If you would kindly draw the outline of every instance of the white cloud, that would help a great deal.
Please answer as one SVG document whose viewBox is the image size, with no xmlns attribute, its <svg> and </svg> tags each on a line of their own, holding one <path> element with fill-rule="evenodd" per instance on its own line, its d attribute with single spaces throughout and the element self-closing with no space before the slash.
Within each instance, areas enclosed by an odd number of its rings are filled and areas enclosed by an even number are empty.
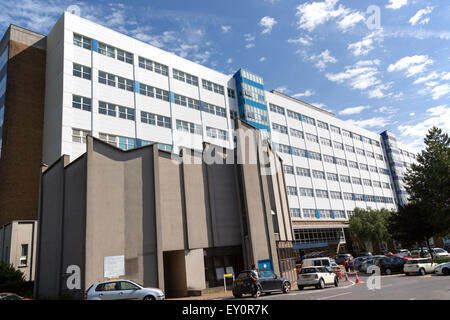
<svg viewBox="0 0 450 320">
<path fill-rule="evenodd" d="M 430 19 L 428 18 L 424 18 L 424 16 L 428 15 L 433 11 L 434 7 L 428 6 L 424 9 L 422 9 L 417 12 L 414 16 L 410 18 L 409 23 L 414 26 L 415 25 L 418 23 L 419 24 L 424 24 L 428 23 Z"/>
<path fill-rule="evenodd" d="M 353 43 L 348 46 L 348 50 L 350 50 L 354 56 L 359 56 L 368 54 L 371 51 L 375 48 L 374 44 L 376 43 L 374 42 L 381 42 L 382 40 L 382 35 L 380 31 L 376 31 L 371 33 L 365 37 L 360 41 Z"/>
<path fill-rule="evenodd" d="M 326 108 L 324 108 L 328 106 L 327 105 L 323 103 L 315 102 L 311 103 L 310 104 L 312 105 L 319 108 L 329 112 L 333 113 L 333 110 Z"/>
<path fill-rule="evenodd" d="M 433 87 L 431 90 L 431 92 L 433 100 L 438 100 L 441 96 L 448 95 L 446 94 L 450 93 L 450 85 L 448 84 L 443 84 Z"/>
<path fill-rule="evenodd" d="M 443 72 L 441 75 L 441 79 L 444 80 L 450 80 L 450 72 Z"/>
<path fill-rule="evenodd" d="M 445 132 L 450 132 L 450 108 L 446 104 L 426 109 L 427 114 L 419 120 L 419 122 L 413 125 L 402 125 L 398 126 L 401 136 L 417 147 L 423 147 L 423 139 L 431 127 L 434 126 L 441 128 Z"/>
<path fill-rule="evenodd" d="M 287 42 L 290 43 L 298 43 L 306 46 L 310 46 L 311 44 L 312 38 L 310 36 L 306 35 L 304 37 L 300 36 L 299 38 L 295 39 L 288 39 Z"/>
<path fill-rule="evenodd" d="M 415 116 L 415 114 L 416 113 L 413 112 L 409 113 L 409 116 Z"/>
<path fill-rule="evenodd" d="M 281 86 L 276 88 L 273 90 L 283 93 L 287 93 L 289 91 L 286 86 Z"/>
<path fill-rule="evenodd" d="M 338 60 L 330 55 L 330 51 L 327 49 L 318 55 L 314 55 L 309 58 L 309 60 L 311 60 L 316 61 L 316 62 L 315 66 L 319 68 L 320 70 L 324 70 L 327 64 L 330 63 L 336 63 Z"/>
<path fill-rule="evenodd" d="M 231 31 L 231 26 L 221 26 L 221 29 L 223 33 L 227 33 Z"/>
<path fill-rule="evenodd" d="M 248 48 L 246 49 L 251 48 L 255 46 L 254 43 L 249 43 L 245 45 L 245 48 Z"/>
<path fill-rule="evenodd" d="M 341 18 L 337 23 L 339 28 L 344 32 L 358 23 L 364 20 L 364 15 L 358 11 L 346 8 L 340 4 L 337 8 L 336 5 L 339 0 L 326 0 L 322 2 L 303 3 L 295 8 L 297 9 L 296 16 L 300 18 L 297 22 L 298 28 L 305 29 L 311 32 L 318 26 L 330 20 Z"/>
<path fill-rule="evenodd" d="M 388 4 L 384 7 L 388 8 L 393 9 L 395 10 L 400 8 L 407 4 L 407 1 L 409 0 L 389 0 L 389 4 Z"/>
<path fill-rule="evenodd" d="M 263 62 L 267 60 L 267 58 L 265 57 L 261 57 L 259 60 L 259 62 Z"/>
<path fill-rule="evenodd" d="M 436 79 L 440 76 L 435 72 L 433 72 L 425 76 L 417 78 L 413 83 L 416 84 L 418 84 L 429 81 L 430 80 Z"/>
<path fill-rule="evenodd" d="M 375 118 L 371 118 L 363 120 L 346 120 L 346 122 L 359 127 L 368 128 L 379 128 L 384 127 L 389 124 L 390 124 L 390 120 L 387 119 L 382 117 L 373 117 Z"/>
<path fill-rule="evenodd" d="M 313 95 L 316 93 L 313 90 L 309 89 L 306 90 L 306 91 L 292 95 L 292 97 L 297 98 L 304 97 L 308 97 Z"/>
<path fill-rule="evenodd" d="M 371 108 L 371 106 L 359 106 L 355 107 L 352 107 L 346 108 L 338 112 L 339 115 L 350 115 L 359 114 L 364 110 Z"/>
<path fill-rule="evenodd" d="M 270 33 L 273 27 L 277 22 L 274 18 L 267 16 L 266 16 L 262 18 L 258 24 L 260 26 L 264 28 L 262 32 L 262 34 Z"/>
<path fill-rule="evenodd" d="M 244 34 L 244 40 L 248 43 L 245 46 L 246 49 L 251 48 L 255 46 L 253 42 L 255 41 L 255 37 L 251 34 Z"/>
<path fill-rule="evenodd" d="M 229 64 L 231 64 L 233 62 L 232 58 L 228 58 L 226 62 Z"/>
<path fill-rule="evenodd" d="M 426 66 L 434 63 L 433 59 L 429 59 L 427 55 L 415 55 L 413 56 L 408 56 L 404 57 L 399 60 L 394 64 L 390 64 L 388 67 L 388 71 L 390 72 L 406 70 L 406 76 L 409 77 L 423 72 L 426 70 Z"/>
<path fill-rule="evenodd" d="M 390 106 L 383 106 L 379 108 L 374 111 L 378 112 L 392 115 L 393 114 L 394 114 L 399 110 L 395 108 Z"/>
</svg>

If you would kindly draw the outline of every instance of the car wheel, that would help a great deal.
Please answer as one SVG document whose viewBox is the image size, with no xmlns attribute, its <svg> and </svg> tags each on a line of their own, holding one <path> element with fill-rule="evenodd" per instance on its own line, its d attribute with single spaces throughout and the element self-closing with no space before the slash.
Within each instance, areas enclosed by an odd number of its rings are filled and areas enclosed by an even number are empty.
<svg viewBox="0 0 450 320">
<path fill-rule="evenodd" d="M 317 284 L 317 289 L 324 289 L 325 287 L 325 283 L 323 279 L 320 279 L 318 286 Z"/>
<path fill-rule="evenodd" d="M 442 271 L 443 274 L 446 275 L 450 275 L 450 269 L 446 268 L 445 267 Z"/>
<path fill-rule="evenodd" d="M 391 269 L 387 268 L 385 271 L 386 275 L 391 275 L 392 273 Z"/>
<path fill-rule="evenodd" d="M 405 273 L 406 276 L 409 276 L 411 274 L 409 273 Z"/>
<path fill-rule="evenodd" d="M 337 277 L 335 277 L 334 283 L 335 287 L 338 287 L 339 283 L 339 281 Z"/>
<path fill-rule="evenodd" d="M 426 275 L 426 272 L 424 268 L 422 268 L 419 270 L 421 275 L 424 276 L 422 275 Z"/>
<path fill-rule="evenodd" d="M 256 292 L 254 295 L 255 298 L 257 298 L 261 296 L 262 292 L 262 290 L 260 286 L 258 284 Z"/>
<path fill-rule="evenodd" d="M 156 300 L 154 296 L 150 295 L 146 296 L 145 296 L 143 300 Z"/>
<path fill-rule="evenodd" d="M 290 291 L 291 287 L 290 283 L 289 282 L 285 282 L 283 286 L 283 293 L 288 293 Z"/>
<path fill-rule="evenodd" d="M 303 290 L 305 288 L 302 286 L 298 286 L 298 290 Z"/>
</svg>

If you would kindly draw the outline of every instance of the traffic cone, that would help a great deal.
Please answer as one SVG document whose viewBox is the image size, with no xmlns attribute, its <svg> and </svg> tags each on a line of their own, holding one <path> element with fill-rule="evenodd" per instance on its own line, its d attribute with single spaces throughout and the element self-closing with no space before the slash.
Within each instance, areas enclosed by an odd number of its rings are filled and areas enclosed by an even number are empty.
<svg viewBox="0 0 450 320">
<path fill-rule="evenodd" d="M 345 276 L 345 281 L 349 281 L 348 274 L 346 271 Z"/>
<path fill-rule="evenodd" d="M 339 280 L 343 280 L 342 274 L 340 268 L 339 271 Z"/>
<path fill-rule="evenodd" d="M 360 283 L 357 272 L 355 272 L 356 278 L 356 279 L 355 283 L 358 284 Z"/>
</svg>

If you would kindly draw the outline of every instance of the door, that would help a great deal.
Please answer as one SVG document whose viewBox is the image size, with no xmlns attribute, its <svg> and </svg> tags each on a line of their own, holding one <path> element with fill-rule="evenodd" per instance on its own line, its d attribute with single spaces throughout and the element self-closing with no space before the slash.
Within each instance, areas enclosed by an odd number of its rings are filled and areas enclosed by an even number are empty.
<svg viewBox="0 0 450 320">
<path fill-rule="evenodd" d="M 267 270 L 262 270 L 264 271 L 260 271 L 260 275 L 259 282 L 264 292 L 265 291 L 269 291 L 273 290 L 273 284 L 272 280 L 273 280 L 272 276 L 272 272 Z"/>
<path fill-rule="evenodd" d="M 120 284 L 120 292 L 122 292 L 122 297 L 121 299 L 129 300 L 136 299 L 141 299 L 139 293 L 140 288 L 133 284 L 133 283 L 126 281 L 121 281 Z"/>
<path fill-rule="evenodd" d="M 99 289 L 98 297 L 102 300 L 114 300 L 121 299 L 119 293 L 119 288 L 120 290 L 119 283 L 117 282 L 107 282 L 109 283 L 104 283 L 101 288 L 97 288 Z"/>
</svg>

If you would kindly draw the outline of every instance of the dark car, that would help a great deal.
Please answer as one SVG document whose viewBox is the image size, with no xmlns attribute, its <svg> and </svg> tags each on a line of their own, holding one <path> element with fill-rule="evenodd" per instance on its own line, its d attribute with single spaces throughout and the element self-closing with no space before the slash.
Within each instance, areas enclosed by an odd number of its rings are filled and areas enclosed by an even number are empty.
<svg viewBox="0 0 450 320">
<path fill-rule="evenodd" d="M 270 294 L 270 293 L 279 291 L 280 292 L 287 293 L 291 290 L 291 285 L 289 281 L 285 278 L 279 277 L 270 270 L 259 270 L 259 277 L 256 284 L 257 288 L 256 295 L 257 297 L 264 293 Z M 239 273 L 233 284 L 233 290 L 232 290 L 234 298 L 240 298 L 244 294 L 253 294 L 252 289 L 252 280 L 250 277 L 251 270 L 244 270 Z"/>
<path fill-rule="evenodd" d="M 363 257 L 359 257 L 355 258 L 353 262 L 354 262 L 354 269 L 359 270 L 357 271 L 361 271 L 360 269 L 362 265 L 364 262 L 365 261 L 371 258 L 371 256 L 361 256 Z"/>
<path fill-rule="evenodd" d="M 393 273 L 403 273 L 404 268 L 404 264 L 409 260 L 406 259 L 393 256 L 388 256 L 380 258 L 376 258 L 374 262 L 374 265 L 378 266 L 380 269 L 381 274 L 385 274 L 389 275 Z"/>
<path fill-rule="evenodd" d="M 342 265 L 344 261 L 344 260 L 349 259 L 352 261 L 354 259 L 352 255 L 347 253 L 343 254 L 340 254 L 336 255 L 336 256 L 335 260 L 337 264 Z"/>
<path fill-rule="evenodd" d="M 354 256 L 357 257 L 361 257 L 372 256 L 372 253 L 370 252 L 359 252 Z"/>
<path fill-rule="evenodd" d="M 30 300 L 28 299 L 13 293 L 0 293 L 0 300 Z"/>
</svg>

